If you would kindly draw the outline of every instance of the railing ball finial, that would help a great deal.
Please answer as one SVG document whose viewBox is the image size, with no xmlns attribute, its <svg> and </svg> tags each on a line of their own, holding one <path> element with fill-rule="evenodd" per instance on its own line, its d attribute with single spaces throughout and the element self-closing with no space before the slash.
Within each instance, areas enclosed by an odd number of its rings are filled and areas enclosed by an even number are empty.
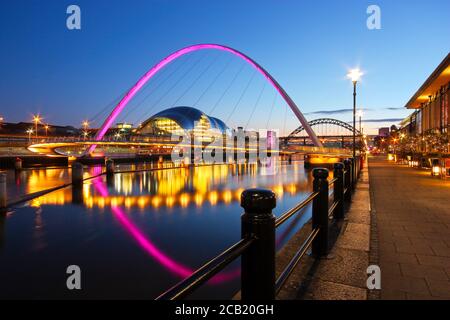
<svg viewBox="0 0 450 320">
<path fill-rule="evenodd" d="M 329 170 L 325 168 L 314 168 L 312 172 L 314 178 L 319 179 L 327 179 L 329 175 Z"/>
<path fill-rule="evenodd" d="M 339 162 L 334 164 L 334 169 L 337 170 L 343 170 L 345 166 L 344 167 L 344 163 Z"/>
<path fill-rule="evenodd" d="M 275 193 L 270 190 L 257 188 L 249 189 L 242 192 L 241 197 L 241 207 L 243 207 L 248 214 L 256 214 L 265 213 L 269 214 L 273 211 L 271 210 L 276 207 L 276 197 Z"/>
</svg>

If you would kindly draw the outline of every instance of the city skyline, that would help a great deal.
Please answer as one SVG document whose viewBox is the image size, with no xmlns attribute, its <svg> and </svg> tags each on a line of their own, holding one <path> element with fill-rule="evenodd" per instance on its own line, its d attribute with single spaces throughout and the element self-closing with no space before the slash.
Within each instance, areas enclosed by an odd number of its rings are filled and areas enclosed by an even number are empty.
<svg viewBox="0 0 450 320">
<path fill-rule="evenodd" d="M 65 25 L 67 3 L 51 3 L 39 4 L 24 2 L 9 3 L 2 12 L 0 27 L 4 30 L 3 41 L 9 44 L 11 49 L 0 53 L 0 64 L 5 76 L 1 79 L 2 115 L 6 121 L 14 122 L 31 120 L 31 114 L 40 113 L 48 123 L 79 126 L 84 119 L 91 119 L 102 109 L 111 104 L 140 78 L 150 67 L 175 50 L 194 43 L 218 43 L 232 46 L 252 57 L 272 74 L 286 90 L 309 120 L 330 115 L 345 122 L 351 122 L 351 83 L 346 77 L 347 70 L 358 65 L 365 72 L 358 88 L 358 108 L 364 110 L 363 123 L 369 133 L 375 133 L 376 128 L 395 124 L 410 113 L 404 106 L 420 85 L 449 51 L 448 44 L 439 40 L 450 26 L 443 13 L 447 10 L 427 12 L 423 3 L 401 1 L 394 3 L 383 1 L 377 3 L 381 9 L 381 30 L 369 30 L 366 25 L 368 1 L 353 1 L 344 7 L 337 3 L 328 3 L 326 9 L 310 3 L 290 1 L 279 3 L 270 1 L 258 4 L 258 9 L 253 10 L 252 1 L 245 2 L 209 3 L 200 0 L 194 8 L 185 3 L 172 1 L 135 2 L 131 7 L 119 1 L 89 3 L 85 1 L 78 1 L 82 14 L 82 30 L 68 30 Z M 251 69 L 245 68 L 238 82 L 223 99 L 213 115 L 225 119 L 230 115 L 230 126 L 246 125 L 262 129 L 268 122 L 266 118 L 273 100 L 273 93 L 263 86 L 264 80 L 256 77 L 236 108 L 244 113 L 245 120 L 238 119 L 234 110 L 236 99 L 252 75 Z M 213 76 L 230 57 L 213 53 L 198 57 L 199 66 L 171 92 L 154 107 L 150 103 L 139 106 L 142 113 L 130 119 L 135 125 L 144 119 L 145 111 L 150 110 L 149 115 L 171 106 L 175 100 L 180 105 L 192 105 L 212 77 L 208 73 L 191 92 L 178 99 L 193 79 L 211 64 L 215 63 L 209 70 Z M 281 112 L 273 114 L 270 126 L 282 127 L 284 132 L 295 129 L 299 124 L 294 115 L 284 107 Z M 213 89 L 211 94 L 205 96 L 198 107 L 208 113 L 222 93 Z M 423 48 L 425 41 L 418 41 L 423 37 L 434 46 L 433 51 L 427 52 Z M 240 70 L 238 59 L 231 59 L 230 69 Z M 233 74 L 231 70 L 218 85 L 224 87 Z M 447 1 L 432 1 L 443 9 L 450 6 Z M 258 98 L 257 107 L 260 112 L 250 113 Z M 421 23 L 417 25 L 415 17 L 420 14 Z M 194 53 L 191 60 L 197 63 Z"/>
</svg>

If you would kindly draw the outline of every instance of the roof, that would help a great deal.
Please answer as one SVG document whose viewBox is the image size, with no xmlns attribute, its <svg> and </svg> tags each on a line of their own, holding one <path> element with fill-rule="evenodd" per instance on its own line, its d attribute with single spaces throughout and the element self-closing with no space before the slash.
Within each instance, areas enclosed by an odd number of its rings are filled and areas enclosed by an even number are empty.
<svg viewBox="0 0 450 320">
<path fill-rule="evenodd" d="M 212 129 L 217 129 L 221 131 L 221 132 L 225 132 L 228 128 L 225 123 L 221 120 L 217 118 L 206 115 L 206 114 L 198 109 L 192 107 L 184 106 L 178 106 L 172 108 L 166 109 L 154 115 L 148 119 L 144 122 L 143 126 L 149 122 L 155 119 L 160 118 L 166 118 L 170 119 L 174 121 L 180 125 L 183 129 L 190 130 L 194 129 L 196 121 L 199 121 L 202 116 L 206 117 L 209 121 Z"/>
<path fill-rule="evenodd" d="M 405 106 L 405 108 L 412 109 L 416 109 L 421 107 L 421 104 L 428 101 L 430 95 L 432 96 L 439 90 L 441 86 L 445 85 L 450 82 L 450 52 L 445 58 L 433 72 L 408 102 Z"/>
</svg>

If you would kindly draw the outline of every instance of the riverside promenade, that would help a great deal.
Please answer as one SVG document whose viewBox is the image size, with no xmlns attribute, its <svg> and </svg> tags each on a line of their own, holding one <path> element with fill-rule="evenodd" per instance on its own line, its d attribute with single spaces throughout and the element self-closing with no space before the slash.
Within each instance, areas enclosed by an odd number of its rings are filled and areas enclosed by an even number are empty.
<svg viewBox="0 0 450 320">
<path fill-rule="evenodd" d="M 389 162 L 383 157 L 371 157 L 369 162 L 370 190 L 373 216 L 376 217 L 379 263 L 381 270 L 381 299 L 450 299 L 450 181 L 444 181 L 435 177 L 431 177 L 429 170 L 424 171 Z"/>
</svg>

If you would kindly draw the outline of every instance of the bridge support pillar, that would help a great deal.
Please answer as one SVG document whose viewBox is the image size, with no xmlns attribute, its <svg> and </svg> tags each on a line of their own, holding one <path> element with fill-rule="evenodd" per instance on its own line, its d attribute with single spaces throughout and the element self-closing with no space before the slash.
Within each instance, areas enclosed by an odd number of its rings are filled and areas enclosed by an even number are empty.
<svg viewBox="0 0 450 320">
<path fill-rule="evenodd" d="M 73 187 L 81 187 L 83 183 L 83 173 L 84 169 L 82 164 L 78 162 L 74 162 L 72 165 L 72 181 Z"/>
<path fill-rule="evenodd" d="M 114 175 L 114 161 L 111 159 L 107 159 L 105 162 L 106 170 L 106 174 L 109 175 Z"/>
<path fill-rule="evenodd" d="M 106 181 L 108 186 L 112 187 L 114 184 L 114 169 L 115 171 L 114 165 L 114 161 L 111 159 L 107 159 L 105 163 L 106 167 Z"/>
<path fill-rule="evenodd" d="M 14 167 L 16 171 L 21 171 L 22 169 L 22 159 L 18 157 L 17 157 L 14 162 Z"/>
<path fill-rule="evenodd" d="M 241 234 L 243 239 L 251 237 L 255 239 L 251 246 L 242 254 L 241 263 L 241 300 L 275 300 L 275 217 L 272 213 L 272 209 L 276 207 L 276 199 L 275 195 L 272 191 L 263 189 L 248 189 L 243 192 L 241 196 L 241 207 L 245 208 L 245 212 L 241 218 Z"/>
<path fill-rule="evenodd" d="M 6 173 L 0 173 L 0 213 L 1 213 L 6 211 L 7 201 L 7 196 L 6 177 L 7 179 Z"/>
</svg>

